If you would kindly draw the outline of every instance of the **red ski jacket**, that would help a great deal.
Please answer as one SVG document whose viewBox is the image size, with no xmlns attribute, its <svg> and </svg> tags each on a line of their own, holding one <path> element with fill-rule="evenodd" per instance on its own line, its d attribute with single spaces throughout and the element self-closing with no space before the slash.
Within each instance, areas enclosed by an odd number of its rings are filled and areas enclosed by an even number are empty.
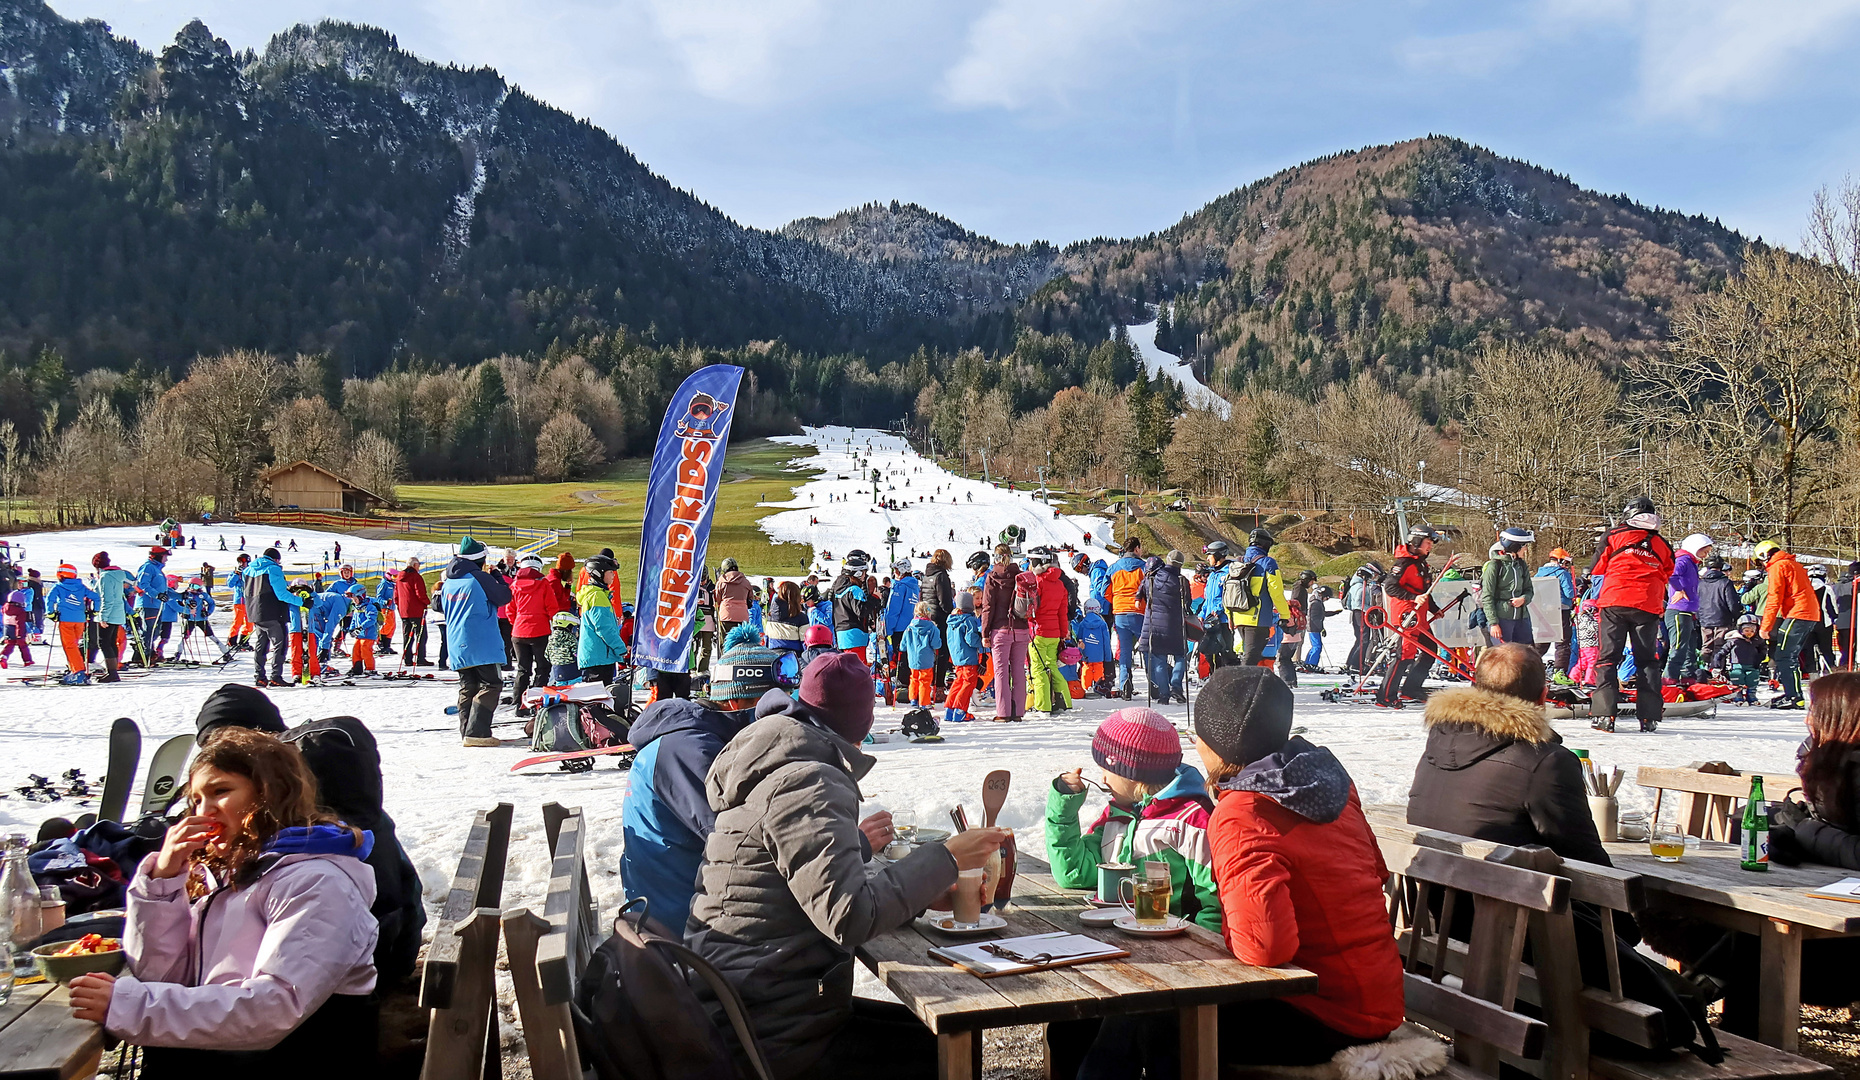
<svg viewBox="0 0 1860 1080">
<path fill-rule="evenodd" d="M 396 576 L 395 601 L 397 612 L 403 620 L 420 620 L 430 607 L 429 591 L 424 578 L 418 573 L 404 569 Z"/>
<path fill-rule="evenodd" d="M 1622 525 L 1610 530 L 1605 536 L 1591 573 L 1604 579 L 1597 597 L 1597 607 L 1631 607 L 1662 615 L 1665 609 L 1665 593 L 1675 565 L 1675 554 L 1669 542 L 1655 531 Z"/>
<path fill-rule="evenodd" d="M 1434 574 L 1425 556 L 1416 555 L 1404 545 L 1395 548 L 1390 570 L 1383 580 L 1386 613 L 1391 630 L 1399 631 L 1403 620 L 1416 606 L 1419 599 L 1427 595 L 1434 583 Z M 1417 622 L 1417 626 L 1425 626 L 1428 620 L 1425 615 Z"/>
<path fill-rule="evenodd" d="M 1401 960 L 1389 927 L 1382 888 L 1388 872 L 1353 785 L 1340 816 L 1326 824 L 1310 820 L 1258 791 L 1219 790 L 1209 829 L 1225 937 L 1239 960 L 1258 966 L 1298 965 L 1318 975 L 1318 992 L 1284 999 L 1328 1026 L 1357 1038 L 1381 1038 L 1401 1024 L 1405 1015 Z"/>
<path fill-rule="evenodd" d="M 1055 566 L 1048 566 L 1035 575 L 1040 579 L 1039 600 L 1032 621 L 1034 637 L 1063 639 L 1070 636 L 1068 613 L 1069 597 L 1063 571 Z"/>
<path fill-rule="evenodd" d="M 522 568 L 511 581 L 513 617 L 512 622 L 512 638 L 529 638 L 546 637 L 552 632 L 551 621 L 556 613 L 573 609 L 570 599 L 556 577 L 531 568 Z"/>
</svg>

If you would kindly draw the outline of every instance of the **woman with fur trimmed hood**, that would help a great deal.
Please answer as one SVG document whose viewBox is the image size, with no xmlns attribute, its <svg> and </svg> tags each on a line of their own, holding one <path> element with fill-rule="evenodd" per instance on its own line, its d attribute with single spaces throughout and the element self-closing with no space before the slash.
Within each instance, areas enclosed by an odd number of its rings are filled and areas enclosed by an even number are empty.
<svg viewBox="0 0 1860 1080">
<path fill-rule="evenodd" d="M 1479 659 L 1472 687 L 1443 690 L 1430 696 L 1424 714 L 1428 742 L 1416 772 L 1407 809 L 1408 823 L 1507 845 L 1544 844 L 1564 858 L 1611 866 L 1590 814 L 1579 759 L 1566 748 L 1544 714 L 1545 668 L 1536 650 L 1517 643 L 1487 649 Z"/>
</svg>

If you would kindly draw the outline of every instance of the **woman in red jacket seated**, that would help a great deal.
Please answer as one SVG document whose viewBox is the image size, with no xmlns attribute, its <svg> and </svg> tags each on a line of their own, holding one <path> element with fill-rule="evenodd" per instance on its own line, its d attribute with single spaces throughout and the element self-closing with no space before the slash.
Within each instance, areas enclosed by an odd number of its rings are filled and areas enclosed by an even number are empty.
<svg viewBox="0 0 1860 1080">
<path fill-rule="evenodd" d="M 1383 1039 L 1404 1021 L 1402 964 L 1388 924 L 1383 888 L 1388 873 L 1350 777 L 1331 751 L 1291 735 L 1294 695 L 1274 674 L 1253 665 L 1217 669 L 1197 695 L 1193 710 L 1194 741 L 1218 800 L 1208 828 L 1228 945 L 1240 961 L 1260 966 L 1298 965 L 1319 976 L 1314 994 L 1221 1008 L 1220 1049 L 1223 1062 L 1282 1065 L 1318 1064 L 1347 1047 Z"/>
<path fill-rule="evenodd" d="M 1388 873 L 1350 777 L 1330 750 L 1291 736 L 1294 696 L 1282 679 L 1258 666 L 1236 665 L 1217 669 L 1192 701 L 1194 740 L 1217 800 L 1208 828 L 1225 937 L 1236 958 L 1257 966 L 1297 965 L 1317 975 L 1320 985 L 1312 994 L 1219 1007 L 1219 1053 L 1222 1064 L 1295 1066 L 1325 1063 L 1347 1048 L 1384 1039 L 1404 1021 L 1404 993 L 1401 963 L 1387 917 L 1382 887 Z M 1081 1080 L 1139 1076 L 1174 1078 L 1179 1074 L 1178 1032 L 1174 1015 L 1107 1018 L 1076 1075 Z M 1071 1067 L 1056 1055 L 1054 1076 Z"/>
</svg>

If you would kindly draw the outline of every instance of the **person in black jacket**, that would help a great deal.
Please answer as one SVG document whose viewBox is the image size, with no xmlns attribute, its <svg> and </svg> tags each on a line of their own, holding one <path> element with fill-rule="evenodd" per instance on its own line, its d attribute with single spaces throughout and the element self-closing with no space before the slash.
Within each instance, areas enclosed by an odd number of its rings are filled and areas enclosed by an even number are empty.
<svg viewBox="0 0 1860 1080">
<path fill-rule="evenodd" d="M 1407 809 L 1408 823 L 1507 845 L 1544 845 L 1564 858 L 1611 866 L 1591 816 L 1579 758 L 1564 746 L 1545 715 L 1542 703 L 1547 681 L 1543 661 L 1534 648 L 1514 643 L 1487 649 L 1479 658 L 1472 687 L 1441 690 L 1430 696 L 1424 714 L 1428 740 L 1412 786 Z"/>
<path fill-rule="evenodd" d="M 937 655 L 936 683 L 939 688 L 947 683 L 951 668 L 949 659 L 947 622 L 954 609 L 955 593 L 950 573 L 953 566 L 953 556 L 947 549 L 936 549 L 921 576 L 920 597 L 931 604 L 932 620 L 938 627 L 940 638 L 945 644 L 939 648 Z"/>
<path fill-rule="evenodd" d="M 1727 639 L 1734 634 L 1738 619 L 1743 612 L 1743 602 L 1736 583 L 1727 575 L 1725 561 L 1721 556 L 1713 555 L 1707 558 L 1699 576 L 1698 617 L 1702 638 L 1700 665 L 1707 670 L 1718 671 L 1723 667 L 1722 652 Z"/>
</svg>

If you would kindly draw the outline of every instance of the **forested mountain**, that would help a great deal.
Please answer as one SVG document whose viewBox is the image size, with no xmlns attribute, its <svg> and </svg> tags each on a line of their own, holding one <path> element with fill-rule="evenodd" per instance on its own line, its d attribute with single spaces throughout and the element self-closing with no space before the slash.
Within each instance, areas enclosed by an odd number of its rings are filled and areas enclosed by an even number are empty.
<svg viewBox="0 0 1860 1080">
<path fill-rule="evenodd" d="M 1660 342 L 1675 302 L 1719 283 L 1741 263 L 1745 239 L 1715 223 L 1588 191 L 1546 170 L 1440 136 L 1337 154 L 1244 186 L 1149 237 L 1003 246 L 914 204 L 876 203 L 769 231 L 747 228 L 659 177 L 605 132 L 524 95 L 491 69 L 436 65 L 403 52 L 388 32 L 340 23 L 292 27 L 258 52 L 235 53 L 196 21 L 155 57 L 95 21 L 69 22 L 38 0 L 0 0 L 0 353 L 17 366 L 52 346 L 75 374 L 98 366 L 179 374 L 193 356 L 236 348 L 327 354 L 332 381 L 400 366 L 472 364 L 500 354 L 538 356 L 678 344 L 788 358 L 794 374 L 765 387 L 793 412 L 864 399 L 839 385 L 883 386 L 866 421 L 887 421 L 930 380 L 985 392 L 1007 382 L 1017 403 L 1130 362 L 1086 359 L 1117 323 L 1140 321 L 1165 304 L 1159 343 L 1194 359 L 1216 389 L 1279 388 L 1304 394 L 1368 368 L 1435 419 L 1451 414 L 1452 374 L 1481 336 L 1541 337 L 1616 361 Z M 973 346 L 1003 365 L 957 356 Z"/>
<path fill-rule="evenodd" d="M 1437 416 L 1449 410 L 1440 398 L 1469 348 L 1484 335 L 1530 337 L 1592 353 L 1607 366 L 1662 342 L 1675 302 L 1718 286 L 1740 265 L 1747 241 L 1713 219 L 1670 212 L 1580 188 L 1565 177 L 1449 138 L 1430 137 L 1335 155 L 1292 168 L 1220 197 L 1161 233 L 1131 241 L 1099 241 L 1066 249 L 1068 279 L 1053 283 L 1021 316 L 1030 325 L 1079 332 L 1112 318 L 1134 319 L 1143 303 L 1169 303 L 1158 344 L 1196 359 L 1211 385 L 1230 390 L 1259 385 L 1307 394 L 1368 367 Z"/>
</svg>

